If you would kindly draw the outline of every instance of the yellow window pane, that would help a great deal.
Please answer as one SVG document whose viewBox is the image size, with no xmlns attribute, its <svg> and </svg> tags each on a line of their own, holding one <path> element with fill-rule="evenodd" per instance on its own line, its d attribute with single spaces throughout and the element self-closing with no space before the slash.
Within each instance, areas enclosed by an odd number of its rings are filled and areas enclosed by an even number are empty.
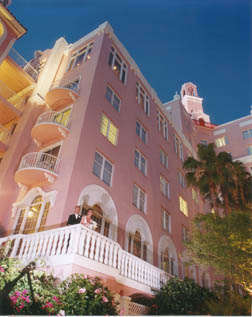
<svg viewBox="0 0 252 317">
<path fill-rule="evenodd" d="M 100 131 L 105 137 L 107 136 L 108 124 L 109 126 L 109 121 L 107 117 L 103 115 L 102 118 L 101 124 Z"/>
</svg>

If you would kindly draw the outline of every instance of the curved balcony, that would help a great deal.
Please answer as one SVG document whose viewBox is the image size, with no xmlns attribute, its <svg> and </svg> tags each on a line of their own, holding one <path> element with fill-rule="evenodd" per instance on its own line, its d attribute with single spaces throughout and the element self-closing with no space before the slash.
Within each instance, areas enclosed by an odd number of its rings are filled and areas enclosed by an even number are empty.
<svg viewBox="0 0 252 317">
<path fill-rule="evenodd" d="M 50 89 L 47 93 L 45 97 L 46 102 L 51 108 L 53 110 L 65 107 L 75 102 L 76 99 L 78 99 L 79 95 L 78 91 L 79 79 L 77 79 L 72 81 L 60 80 L 54 82 Z"/>
<path fill-rule="evenodd" d="M 58 171 L 59 160 L 54 156 L 46 153 L 40 152 L 32 152 L 34 153 L 29 153 L 23 156 L 18 169 L 15 174 L 15 181 L 22 184 L 27 186 L 44 184 L 53 183 L 58 175 L 57 171 Z"/>
<path fill-rule="evenodd" d="M 70 115 L 65 113 L 61 113 L 53 111 L 43 113 L 39 116 L 37 121 L 31 132 L 32 137 L 35 142 L 41 144 L 46 144 L 51 141 L 57 142 L 65 138 L 69 134 L 70 120 Z"/>
</svg>

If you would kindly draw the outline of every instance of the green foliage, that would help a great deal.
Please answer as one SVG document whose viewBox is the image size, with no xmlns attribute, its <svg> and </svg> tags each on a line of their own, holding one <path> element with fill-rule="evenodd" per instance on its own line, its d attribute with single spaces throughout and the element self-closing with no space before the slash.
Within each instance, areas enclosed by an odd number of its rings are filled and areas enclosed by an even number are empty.
<svg viewBox="0 0 252 317">
<path fill-rule="evenodd" d="M 200 286 L 194 282 L 194 280 L 186 278 L 182 281 L 177 278 L 172 278 L 164 285 L 163 285 L 159 291 L 156 291 L 156 295 L 151 304 L 152 304 L 149 310 L 149 315 L 194 315 L 207 314 L 208 312 L 205 304 L 208 299 L 215 297 L 213 293 L 207 289 Z"/>
<path fill-rule="evenodd" d="M 245 211 L 234 211 L 224 217 L 220 217 L 214 214 L 200 215 L 196 216 L 194 220 L 192 229 L 189 240 L 186 244 L 188 254 L 196 263 L 210 265 L 219 273 L 223 274 L 233 283 L 239 284 L 247 291 L 252 293 L 252 215 L 250 210 Z"/>
<path fill-rule="evenodd" d="M 61 294 L 60 299 L 63 304 L 63 308 L 67 316 L 68 315 L 117 315 L 116 304 L 111 293 L 106 286 L 105 288 L 98 278 L 90 279 L 86 275 L 80 274 L 74 274 L 60 284 L 60 288 Z"/>
</svg>

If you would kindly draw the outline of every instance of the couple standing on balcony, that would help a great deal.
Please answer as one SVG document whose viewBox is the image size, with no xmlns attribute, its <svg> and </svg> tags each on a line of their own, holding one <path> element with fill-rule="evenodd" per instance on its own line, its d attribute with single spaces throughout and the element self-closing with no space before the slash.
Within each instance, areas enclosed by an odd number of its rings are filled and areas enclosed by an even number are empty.
<svg viewBox="0 0 252 317">
<path fill-rule="evenodd" d="M 92 208 L 88 208 L 87 213 L 86 215 L 81 215 L 80 212 L 80 206 L 75 206 L 74 213 L 70 215 L 69 216 L 67 223 L 67 225 L 72 225 L 81 223 L 83 225 L 93 230 L 94 230 L 97 228 L 97 224 L 96 222 L 92 220 L 93 210 Z"/>
</svg>

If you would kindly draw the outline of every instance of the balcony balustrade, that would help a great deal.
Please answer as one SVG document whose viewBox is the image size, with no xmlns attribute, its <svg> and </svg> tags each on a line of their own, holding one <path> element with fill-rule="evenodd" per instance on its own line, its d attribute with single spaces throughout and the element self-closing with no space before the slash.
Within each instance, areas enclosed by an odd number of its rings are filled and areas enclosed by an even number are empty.
<svg viewBox="0 0 252 317">
<path fill-rule="evenodd" d="M 70 115 L 65 113 L 61 113 L 53 111 L 43 113 L 39 116 L 35 125 L 32 129 L 31 134 L 33 139 L 40 144 L 46 144 L 51 141 L 57 142 L 63 139 L 69 134 L 70 122 Z"/>
<path fill-rule="evenodd" d="M 34 153 L 29 153 L 23 156 L 18 169 L 15 174 L 15 178 L 16 182 L 28 186 L 48 183 L 52 183 L 58 175 L 57 173 L 58 169 L 59 161 L 55 156 L 45 153 L 41 152 L 32 152 Z"/>
<path fill-rule="evenodd" d="M 31 64 L 32 63 L 27 62 L 13 47 L 9 52 L 9 54 L 8 54 L 15 63 L 21 68 L 36 82 L 38 77 L 38 73 Z"/>
<path fill-rule="evenodd" d="M 150 288 L 159 289 L 162 283 L 166 283 L 172 276 L 149 263 L 123 250 L 120 245 L 116 242 L 80 224 L 76 225 L 64 227 L 51 230 L 34 233 L 26 235 L 22 234 L 13 235 L 6 237 L 0 239 L 0 245 L 4 245 L 7 241 L 11 241 L 11 248 L 9 252 L 9 257 L 15 257 L 25 262 L 25 263 L 38 258 L 44 260 L 47 265 L 51 265 L 55 259 L 60 265 L 69 264 L 75 264 L 72 255 L 75 255 L 92 260 L 87 262 L 83 261 L 83 263 L 93 263 L 93 266 L 86 268 L 98 267 L 95 263 L 100 263 L 105 266 L 105 272 L 113 272 L 108 268 L 113 268 L 117 278 L 126 278 L 144 285 Z"/>
<path fill-rule="evenodd" d="M 47 93 L 45 97 L 46 102 L 50 106 L 52 110 L 59 109 L 67 106 L 75 102 L 75 100 L 79 97 L 78 88 L 79 83 L 79 79 L 77 79 L 72 81 L 66 80 L 58 80 L 53 83 L 50 89 Z"/>
<path fill-rule="evenodd" d="M 217 125 L 207 122 L 206 122 L 203 120 L 198 120 L 194 119 L 192 120 L 195 125 L 208 128 L 213 129 L 217 126 Z"/>
</svg>

